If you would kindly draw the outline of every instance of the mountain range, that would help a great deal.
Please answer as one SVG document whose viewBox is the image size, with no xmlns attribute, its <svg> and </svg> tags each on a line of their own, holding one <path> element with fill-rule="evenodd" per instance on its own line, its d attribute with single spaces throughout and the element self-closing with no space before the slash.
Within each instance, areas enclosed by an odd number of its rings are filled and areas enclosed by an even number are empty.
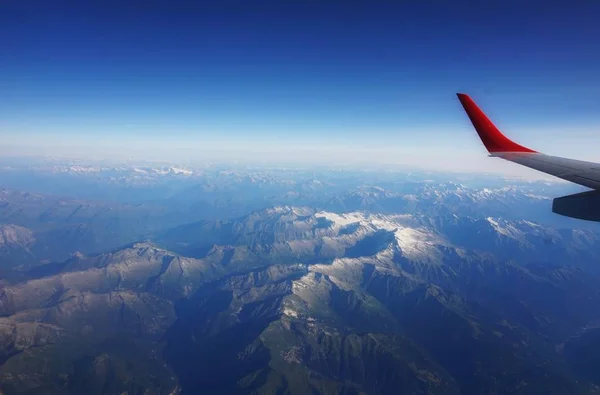
<svg viewBox="0 0 600 395">
<path fill-rule="evenodd" d="M 203 220 L 145 233 L 145 240 L 99 254 L 74 253 L 69 259 L 24 267 L 14 279 L 6 280 L 0 295 L 0 388 L 6 393 L 203 393 L 376 394 L 399 393 L 433 394 L 528 393 L 583 394 L 596 392 L 597 364 L 586 348 L 598 340 L 600 285 L 594 264 L 600 253 L 599 234 L 592 230 L 557 229 L 529 221 L 489 217 L 478 218 L 450 213 L 434 216 L 421 212 L 391 214 L 372 210 L 336 212 L 303 206 L 275 206 L 232 219 Z M 30 250 L 35 233 L 11 225 L 2 232 L 4 244 Z"/>
</svg>

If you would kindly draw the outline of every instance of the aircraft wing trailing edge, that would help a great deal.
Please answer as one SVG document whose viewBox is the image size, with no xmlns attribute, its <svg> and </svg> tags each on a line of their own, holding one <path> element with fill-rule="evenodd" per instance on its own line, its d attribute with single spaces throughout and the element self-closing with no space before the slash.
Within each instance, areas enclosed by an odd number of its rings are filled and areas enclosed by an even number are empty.
<svg viewBox="0 0 600 395">
<path fill-rule="evenodd" d="M 553 212 L 570 217 L 594 221 L 600 221 L 600 163 L 595 163 L 547 155 L 523 146 L 506 137 L 490 120 L 468 95 L 459 92 L 457 96 L 475 129 L 491 157 L 498 157 L 554 176 L 593 189 L 590 191 L 555 199 L 553 203 Z"/>
</svg>

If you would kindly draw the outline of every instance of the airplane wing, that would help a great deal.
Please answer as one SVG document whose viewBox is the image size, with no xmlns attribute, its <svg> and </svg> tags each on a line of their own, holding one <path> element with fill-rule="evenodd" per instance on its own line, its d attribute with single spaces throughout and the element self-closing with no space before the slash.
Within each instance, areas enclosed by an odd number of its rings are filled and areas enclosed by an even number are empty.
<svg viewBox="0 0 600 395">
<path fill-rule="evenodd" d="M 468 95 L 461 93 L 456 94 L 484 145 L 492 157 L 498 157 L 557 177 L 596 190 L 600 190 L 600 164 L 553 156 L 543 154 L 518 144 L 503 135 Z"/>
</svg>

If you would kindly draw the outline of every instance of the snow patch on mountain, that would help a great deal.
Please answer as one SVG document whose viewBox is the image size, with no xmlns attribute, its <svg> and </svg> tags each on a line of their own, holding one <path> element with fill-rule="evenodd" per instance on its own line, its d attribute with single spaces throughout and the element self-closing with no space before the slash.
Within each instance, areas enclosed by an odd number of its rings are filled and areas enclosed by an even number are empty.
<svg viewBox="0 0 600 395">
<path fill-rule="evenodd" d="M 35 243 L 35 239 L 32 231 L 26 228 L 19 226 L 11 224 L 5 225 L 0 225 L 0 247 L 14 247 L 18 246 L 23 247 L 29 247 Z"/>
<path fill-rule="evenodd" d="M 420 261 L 441 262 L 443 258 L 443 253 L 439 250 L 439 246 L 448 245 L 448 243 L 440 237 L 423 229 L 400 228 L 395 233 L 397 242 L 404 256 L 414 261 Z"/>
<path fill-rule="evenodd" d="M 491 217 L 485 218 L 495 231 L 501 234 L 516 240 L 520 240 L 525 241 L 525 234 L 514 226 L 514 225 L 506 221 L 499 219 L 495 219 Z"/>
<path fill-rule="evenodd" d="M 396 241 L 403 255 L 411 260 L 419 261 L 440 262 L 443 255 L 439 249 L 440 246 L 452 246 L 449 242 L 440 235 L 424 227 L 415 227 L 411 226 L 414 222 L 412 216 L 407 214 L 401 215 L 387 215 L 356 213 L 339 214 L 324 212 L 319 212 L 315 216 L 325 218 L 331 221 L 338 227 L 345 227 L 353 224 L 357 224 L 362 228 L 373 230 L 371 231 L 383 230 L 394 232 Z"/>
<path fill-rule="evenodd" d="M 318 218 L 324 218 L 328 220 L 333 222 L 336 226 L 340 227 L 344 227 L 348 225 L 356 223 L 360 223 L 365 224 L 366 222 L 364 215 L 359 213 L 338 214 L 334 213 L 326 212 L 320 212 L 315 215 Z"/>
<path fill-rule="evenodd" d="M 309 271 L 319 273 L 326 275 L 339 287 L 346 290 L 352 289 L 355 284 L 359 284 L 363 282 L 364 268 L 364 264 L 367 263 L 377 264 L 377 259 L 359 258 L 337 258 L 330 264 L 317 264 L 309 266 Z"/>
</svg>

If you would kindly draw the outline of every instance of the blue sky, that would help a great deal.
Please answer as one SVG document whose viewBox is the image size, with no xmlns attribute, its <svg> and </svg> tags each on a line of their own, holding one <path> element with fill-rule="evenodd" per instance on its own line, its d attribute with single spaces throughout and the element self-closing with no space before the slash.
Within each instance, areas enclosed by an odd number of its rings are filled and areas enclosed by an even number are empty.
<svg viewBox="0 0 600 395">
<path fill-rule="evenodd" d="M 459 161 L 490 164 L 454 95 L 458 90 L 471 94 L 502 130 L 522 143 L 552 154 L 600 160 L 596 148 L 600 140 L 600 51 L 596 50 L 600 37 L 599 2 L 490 1 L 414 2 L 224 1 L 215 2 L 151 1 L 92 1 L 78 2 L 10 0 L 0 3 L 0 137 L 3 142 L 2 154 L 22 152 L 60 154 L 125 155 L 191 157 L 218 148 L 220 154 L 265 156 L 265 152 L 275 152 L 284 158 L 294 154 L 319 159 L 346 160 L 360 157 L 383 162 L 398 159 L 441 167 L 448 166 L 435 158 L 444 155 Z"/>
</svg>

